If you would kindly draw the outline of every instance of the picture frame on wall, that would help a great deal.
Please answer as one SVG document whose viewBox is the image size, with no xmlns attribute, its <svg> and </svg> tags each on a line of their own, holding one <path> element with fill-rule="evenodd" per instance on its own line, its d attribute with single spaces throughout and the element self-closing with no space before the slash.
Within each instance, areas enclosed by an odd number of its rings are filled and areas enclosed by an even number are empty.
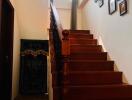
<svg viewBox="0 0 132 100">
<path fill-rule="evenodd" d="M 98 0 L 94 0 L 94 1 L 96 4 Z"/>
<path fill-rule="evenodd" d="M 117 8 L 116 4 L 116 0 L 108 0 L 108 6 L 109 14 L 112 15 L 115 11 L 116 13 Z"/>
<path fill-rule="evenodd" d="M 124 0 L 119 3 L 120 16 L 122 16 L 126 14 L 127 12 L 127 0 Z"/>
<path fill-rule="evenodd" d="M 100 8 L 101 7 L 104 5 L 104 0 L 98 0 L 98 4 Z"/>
</svg>

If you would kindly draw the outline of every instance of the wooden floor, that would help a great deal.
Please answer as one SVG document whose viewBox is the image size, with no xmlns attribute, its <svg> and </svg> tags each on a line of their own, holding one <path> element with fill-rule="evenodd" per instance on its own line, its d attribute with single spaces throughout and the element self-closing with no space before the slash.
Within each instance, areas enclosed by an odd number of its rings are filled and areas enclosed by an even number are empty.
<svg viewBox="0 0 132 100">
<path fill-rule="evenodd" d="M 23 96 L 22 95 L 18 96 L 15 100 L 49 100 L 48 97 L 48 95 L 39 96 L 37 95 L 38 96 L 32 95 L 28 96 L 30 95 L 26 96 L 25 95 Z"/>
</svg>

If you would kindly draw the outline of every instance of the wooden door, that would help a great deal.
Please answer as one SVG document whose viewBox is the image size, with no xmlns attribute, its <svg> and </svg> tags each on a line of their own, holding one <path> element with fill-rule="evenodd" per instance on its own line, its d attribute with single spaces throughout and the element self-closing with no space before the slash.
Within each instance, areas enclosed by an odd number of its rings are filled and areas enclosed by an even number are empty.
<svg viewBox="0 0 132 100">
<path fill-rule="evenodd" d="M 0 91 L 1 97 L 0 95 L 0 100 L 11 100 L 12 82 L 12 73 L 13 57 L 13 29 L 14 23 L 13 25 L 14 21 L 14 11 L 13 7 L 9 1 L 10 0 L 0 0 L 1 4 L 0 9 L 1 10 L 0 13 L 1 13 L 0 16 L 1 16 L 0 21 L 0 27 L 1 25 L 0 30 L 0 74 L 1 72 L 0 77 Z"/>
</svg>

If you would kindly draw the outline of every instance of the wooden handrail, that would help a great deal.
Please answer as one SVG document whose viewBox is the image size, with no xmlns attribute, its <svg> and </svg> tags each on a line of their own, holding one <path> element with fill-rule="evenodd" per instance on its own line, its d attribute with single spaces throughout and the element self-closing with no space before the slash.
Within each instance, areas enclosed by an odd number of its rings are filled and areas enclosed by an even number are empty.
<svg viewBox="0 0 132 100">
<path fill-rule="evenodd" d="M 70 44 L 69 37 L 70 31 L 68 30 L 63 30 L 63 28 L 60 20 L 59 17 L 57 10 L 54 5 L 53 3 L 50 3 L 51 8 L 50 19 L 51 17 L 49 35 L 50 50 L 51 64 L 52 78 L 52 82 L 53 88 L 58 88 L 58 95 L 54 95 L 53 100 L 64 100 L 63 95 L 67 94 L 66 93 L 66 89 L 62 89 L 61 87 L 65 87 L 68 83 L 68 78 L 69 68 L 68 70 L 69 63 L 70 57 L 69 59 L 70 53 Z M 65 80 L 63 84 L 62 81 L 62 80 Z M 54 91 L 53 94 L 55 93 L 56 94 Z"/>
<path fill-rule="evenodd" d="M 51 18 L 53 26 L 52 24 L 51 28 L 52 27 L 56 29 L 57 27 L 57 31 L 56 35 L 58 32 L 59 37 L 61 44 L 60 42 L 61 48 L 61 55 L 67 57 L 65 56 L 69 56 L 70 53 L 69 48 L 69 30 L 63 30 L 63 28 L 60 20 L 59 15 L 56 8 L 52 2 L 50 3 L 51 7 L 51 15 L 53 16 L 50 16 L 55 18 Z"/>
<path fill-rule="evenodd" d="M 60 20 L 59 15 L 56 8 L 53 4 L 52 1 L 50 4 L 53 15 L 54 16 L 57 28 L 59 35 L 61 41 L 63 37 L 62 34 L 63 28 Z"/>
</svg>

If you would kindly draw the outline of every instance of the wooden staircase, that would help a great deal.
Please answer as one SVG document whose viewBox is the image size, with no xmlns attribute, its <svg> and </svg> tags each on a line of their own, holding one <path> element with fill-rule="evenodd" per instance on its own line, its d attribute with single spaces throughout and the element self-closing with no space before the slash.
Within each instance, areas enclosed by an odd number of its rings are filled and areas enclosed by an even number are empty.
<svg viewBox="0 0 132 100">
<path fill-rule="evenodd" d="M 69 36 L 70 48 L 70 52 L 68 64 L 67 64 L 65 73 L 63 72 L 64 70 L 59 73 L 60 75 L 64 75 L 63 76 L 62 80 L 59 80 L 63 85 L 60 87 L 62 92 L 61 97 L 62 95 L 62 100 L 110 100 L 132 100 L 132 85 L 127 84 L 122 82 L 122 72 L 116 71 L 114 71 L 114 61 L 109 61 L 107 58 L 107 52 L 103 52 L 102 50 L 102 46 L 97 44 L 97 40 L 92 37 L 94 36 L 90 34 L 88 30 L 88 32 L 82 30 L 76 31 L 74 30 L 73 32 L 71 29 Z M 58 87 L 57 89 L 54 82 L 57 80 L 52 80 L 54 81 L 53 88 L 54 92 L 53 93 L 55 93 L 54 98 L 56 98 L 57 94 L 55 92 L 58 91 Z M 54 73 L 53 76 L 56 76 L 56 73 Z M 56 100 L 59 98 L 55 99 L 55 100 Z"/>
<path fill-rule="evenodd" d="M 52 10 L 51 13 L 51 17 L 52 23 L 51 21 L 50 38 L 50 42 L 51 64 L 52 76 L 53 96 L 53 100 L 132 100 L 132 85 L 126 84 L 128 83 L 123 83 L 123 81 L 122 77 L 123 73 L 118 71 L 114 71 L 114 61 L 108 60 L 107 57 L 107 52 L 103 52 L 102 47 L 101 45 L 98 45 L 97 41 L 90 32 L 89 30 L 64 30 L 60 31 L 61 27 L 59 23 L 57 25 L 57 20 L 55 20 L 56 14 L 53 5 L 51 5 Z M 55 34 L 59 34 L 58 35 L 59 40 L 55 40 L 57 39 L 57 35 Z"/>
</svg>

